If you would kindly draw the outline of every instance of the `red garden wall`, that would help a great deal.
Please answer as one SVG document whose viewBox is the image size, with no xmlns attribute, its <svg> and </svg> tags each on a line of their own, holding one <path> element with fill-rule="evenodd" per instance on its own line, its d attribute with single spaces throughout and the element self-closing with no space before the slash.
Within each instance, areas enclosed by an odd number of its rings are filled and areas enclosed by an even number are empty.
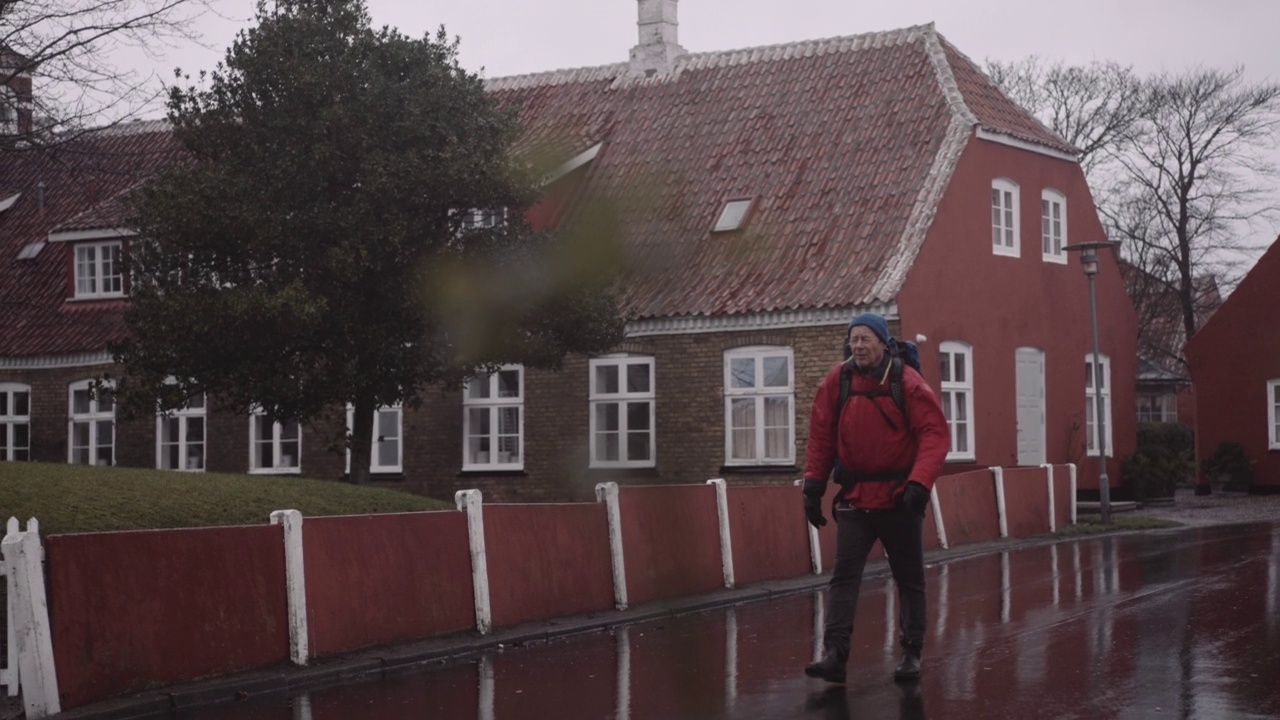
<svg viewBox="0 0 1280 720">
<path fill-rule="evenodd" d="M 484 505 L 485 541 L 493 623 L 497 626 L 507 626 L 530 620 L 611 609 L 614 602 L 605 504 L 550 504 Z"/>
<path fill-rule="evenodd" d="M 1046 470 L 1042 468 L 1007 468 L 1002 471 L 1006 509 L 1006 525 L 1010 537 L 1028 537 L 1049 532 L 1050 528 L 1048 501 L 1049 490 Z"/>
<path fill-rule="evenodd" d="M 802 511 L 802 496 L 800 488 L 792 486 L 727 487 L 735 580 L 736 584 L 746 584 L 764 580 L 802 576 L 811 570 L 811 558 L 807 528 Z"/>
<path fill-rule="evenodd" d="M 943 521 L 949 546 L 999 539 L 1000 527 L 995 497 L 994 480 L 990 470 L 985 469 L 945 477 L 940 480 L 935 487 L 942 510 Z"/>
<path fill-rule="evenodd" d="M 289 646 L 282 532 L 278 526 L 255 526 L 56 535 L 46 538 L 47 592 L 56 671 L 64 709 L 128 692 L 287 661 Z"/>
<path fill-rule="evenodd" d="M 715 491 L 711 485 L 620 487 L 619 496 L 628 602 L 634 604 L 656 599 L 708 591 L 724 586 Z"/>
<path fill-rule="evenodd" d="M 370 645 L 409 640 L 475 626 L 472 574 L 465 513 L 445 511 L 437 512 L 306 518 L 303 528 L 307 593 L 307 616 L 312 654 L 322 656 Z"/>
</svg>

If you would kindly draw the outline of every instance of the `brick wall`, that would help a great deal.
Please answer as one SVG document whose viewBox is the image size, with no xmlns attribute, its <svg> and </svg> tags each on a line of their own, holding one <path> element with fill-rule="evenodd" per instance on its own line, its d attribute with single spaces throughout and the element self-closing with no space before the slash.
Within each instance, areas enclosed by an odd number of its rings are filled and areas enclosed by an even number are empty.
<svg viewBox="0 0 1280 720">
<path fill-rule="evenodd" d="M 750 332 L 692 334 L 637 338 L 623 343 L 616 351 L 654 357 L 656 467 L 631 470 L 593 470 L 589 468 L 588 360 L 580 356 L 567 357 L 560 371 L 528 370 L 525 377 L 524 425 L 525 463 L 522 472 L 463 472 L 463 409 L 461 391 L 439 388 L 426 391 L 419 408 L 403 410 L 403 477 L 375 477 L 374 484 L 449 500 L 458 489 L 479 488 L 488 501 L 591 501 L 596 483 L 612 480 L 623 484 L 698 483 L 719 476 L 736 485 L 789 483 L 802 473 L 809 412 L 817 384 L 840 358 L 843 328 L 832 326 Z M 791 347 L 794 353 L 796 465 L 765 468 L 725 468 L 724 351 L 755 345 Z M 18 382 L 32 386 L 32 455 L 35 460 L 64 463 L 67 459 L 68 385 L 118 368 L 100 367 L 0 372 L 0 382 Z M 207 417 L 206 464 L 208 471 L 242 473 L 249 468 L 249 418 L 215 410 Z M 304 425 L 302 475 L 315 478 L 339 479 L 345 474 L 345 454 L 331 449 L 331 439 L 340 437 L 344 412 Z M 140 467 L 156 467 L 156 429 L 154 421 L 146 418 L 117 424 L 116 463 Z"/>
</svg>

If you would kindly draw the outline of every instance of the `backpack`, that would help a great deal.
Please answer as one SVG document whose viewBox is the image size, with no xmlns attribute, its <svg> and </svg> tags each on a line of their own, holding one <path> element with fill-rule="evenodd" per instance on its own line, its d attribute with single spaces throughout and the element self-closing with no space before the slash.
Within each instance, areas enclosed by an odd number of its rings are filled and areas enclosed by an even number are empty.
<svg viewBox="0 0 1280 720">
<path fill-rule="evenodd" d="M 904 364 L 913 367 L 917 372 L 921 372 L 918 347 L 914 342 L 890 338 L 886 349 L 890 357 L 889 380 L 889 394 L 899 409 L 903 417 L 908 417 L 902 380 Z M 853 370 L 852 365 L 848 362 L 852 354 L 850 346 L 846 343 L 844 347 L 845 364 L 841 367 L 840 382 L 840 393 L 835 416 L 837 425 L 844 406 L 851 395 L 859 395 L 873 398 L 886 394 L 880 391 L 858 392 L 850 390 Z M 896 425 L 881 408 L 880 412 L 892 429 L 897 430 Z"/>
</svg>

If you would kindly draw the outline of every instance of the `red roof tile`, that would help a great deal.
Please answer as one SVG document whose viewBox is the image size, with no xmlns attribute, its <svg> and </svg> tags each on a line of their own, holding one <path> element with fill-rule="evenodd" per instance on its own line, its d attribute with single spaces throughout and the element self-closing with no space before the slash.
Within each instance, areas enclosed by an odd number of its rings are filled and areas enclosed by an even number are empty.
<svg viewBox="0 0 1280 720">
<path fill-rule="evenodd" d="M 499 100 L 516 106 L 526 130 L 524 148 L 554 146 L 562 159 L 602 141 L 602 149 L 588 167 L 578 203 L 607 202 L 616 211 L 626 246 L 641 269 L 624 283 L 627 310 L 639 318 L 725 314 L 850 306 L 892 300 L 901 287 L 956 160 L 976 125 L 1060 152 L 1073 150 L 1004 96 L 973 64 L 927 26 L 888 32 L 734 51 L 686 55 L 668 77 L 630 78 L 626 64 L 493 79 L 486 86 Z M 710 232 L 727 200 L 755 197 L 753 213 L 742 232 Z"/>
<path fill-rule="evenodd" d="M 67 243 L 48 243 L 34 259 L 18 260 L 19 252 L 29 244 L 47 241 L 51 230 L 115 228 L 122 222 L 117 196 L 176 157 L 176 146 L 165 123 L 131 124 L 95 133 L 49 150 L 0 153 L 0 199 L 21 192 L 18 202 L 0 214 L 0 357 L 33 357 L 102 351 L 108 342 L 124 337 L 125 329 L 121 311 L 125 301 L 67 302 Z M 39 186 L 42 182 L 44 202 L 41 208 Z"/>
</svg>

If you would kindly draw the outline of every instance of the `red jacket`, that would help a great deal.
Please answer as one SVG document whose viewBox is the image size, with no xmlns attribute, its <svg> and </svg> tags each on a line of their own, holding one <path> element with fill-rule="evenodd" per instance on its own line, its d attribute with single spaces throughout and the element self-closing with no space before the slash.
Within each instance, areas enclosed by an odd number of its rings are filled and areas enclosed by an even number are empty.
<svg viewBox="0 0 1280 720">
<path fill-rule="evenodd" d="M 841 468 L 859 474 L 881 475 L 899 473 L 931 490 L 949 451 L 950 433 L 943 411 L 935 394 L 916 370 L 905 365 L 902 380 L 907 415 L 905 419 L 889 392 L 888 377 L 883 365 L 872 377 L 854 369 L 849 390 L 856 392 L 884 392 L 881 396 L 850 395 L 839 417 L 839 440 L 837 444 L 835 415 L 840 393 L 840 364 L 828 373 L 818 390 L 811 412 L 804 477 L 825 480 L 831 475 L 838 451 Z M 843 497 L 853 507 L 863 509 L 888 509 L 894 507 L 905 486 L 905 482 L 865 480 L 853 484 Z M 893 420 L 894 429 L 886 419 Z"/>
</svg>

